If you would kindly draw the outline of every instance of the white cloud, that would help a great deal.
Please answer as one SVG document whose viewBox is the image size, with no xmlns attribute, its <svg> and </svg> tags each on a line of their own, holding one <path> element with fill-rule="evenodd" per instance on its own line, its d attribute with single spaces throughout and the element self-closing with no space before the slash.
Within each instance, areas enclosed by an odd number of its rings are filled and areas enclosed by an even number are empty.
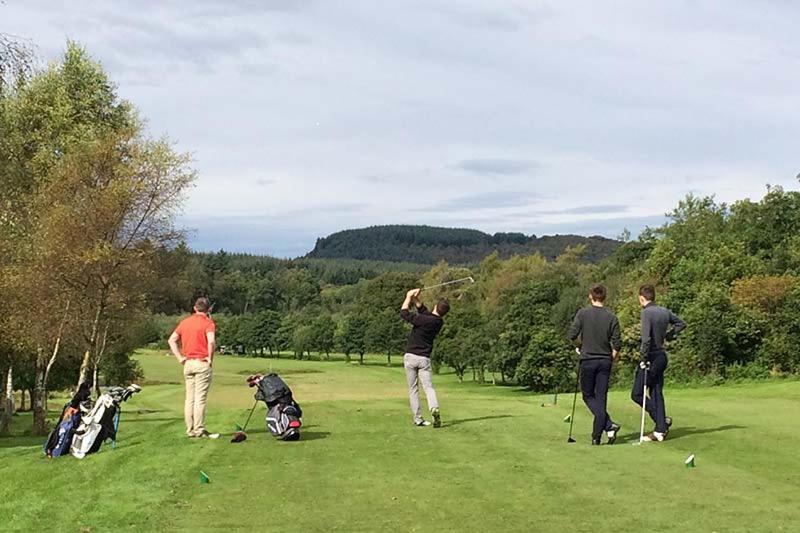
<svg viewBox="0 0 800 533">
<path fill-rule="evenodd" d="M 657 220 L 687 193 L 714 194 L 723 202 L 761 194 L 766 183 L 792 185 L 798 169 L 796 142 L 800 134 L 796 89 L 800 84 L 800 39 L 794 29 L 800 7 L 791 2 L 668 2 L 545 2 L 532 9 L 529 2 L 506 0 L 412 0 L 390 3 L 275 0 L 227 2 L 175 0 L 147 4 L 126 0 L 109 4 L 9 0 L 0 6 L 0 30 L 33 39 L 47 59 L 56 57 L 68 37 L 84 43 L 120 84 L 120 93 L 140 107 L 154 134 L 168 133 L 180 149 L 193 152 L 201 178 L 187 205 L 186 220 L 197 229 L 193 243 L 204 248 L 250 249 L 291 255 L 311 249 L 314 238 L 339 229 L 385 223 L 427 223 L 530 233 L 601 230 L 615 236 L 628 223 Z"/>
</svg>

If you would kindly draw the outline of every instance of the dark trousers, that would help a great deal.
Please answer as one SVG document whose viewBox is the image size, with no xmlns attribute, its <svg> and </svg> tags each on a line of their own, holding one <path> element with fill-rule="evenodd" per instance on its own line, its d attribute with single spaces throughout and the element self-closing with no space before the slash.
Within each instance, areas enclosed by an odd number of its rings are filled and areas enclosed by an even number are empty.
<svg viewBox="0 0 800 533">
<path fill-rule="evenodd" d="M 582 359 L 580 365 L 580 383 L 583 400 L 594 416 L 592 436 L 595 440 L 600 438 L 603 431 L 611 430 L 612 420 L 607 411 L 607 398 L 612 362 L 610 358 Z"/>
<path fill-rule="evenodd" d="M 655 431 L 663 434 L 667 431 L 665 402 L 663 394 L 664 374 L 668 364 L 668 357 L 666 351 L 654 352 L 649 355 L 650 369 L 646 372 L 649 397 L 643 398 L 643 391 L 645 371 L 638 366 L 631 394 L 632 400 L 640 406 L 645 400 L 645 409 L 655 423 Z"/>
</svg>

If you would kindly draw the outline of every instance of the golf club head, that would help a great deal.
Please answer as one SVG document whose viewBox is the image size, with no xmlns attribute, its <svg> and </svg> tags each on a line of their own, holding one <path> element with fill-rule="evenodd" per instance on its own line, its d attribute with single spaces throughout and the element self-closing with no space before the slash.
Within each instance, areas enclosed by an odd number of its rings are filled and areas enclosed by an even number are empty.
<svg viewBox="0 0 800 533">
<path fill-rule="evenodd" d="M 574 443 L 577 441 L 571 437 L 568 437 L 567 443 Z"/>
<path fill-rule="evenodd" d="M 245 441 L 247 438 L 246 432 L 240 431 L 236 433 L 235 433 L 232 439 L 231 440 L 232 443 L 239 443 Z"/>
</svg>

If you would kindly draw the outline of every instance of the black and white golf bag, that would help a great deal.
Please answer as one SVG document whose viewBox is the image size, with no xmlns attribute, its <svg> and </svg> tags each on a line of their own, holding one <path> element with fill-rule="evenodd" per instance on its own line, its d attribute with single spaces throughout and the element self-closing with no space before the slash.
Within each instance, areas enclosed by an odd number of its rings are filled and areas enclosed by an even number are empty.
<svg viewBox="0 0 800 533">
<path fill-rule="evenodd" d="M 80 459 L 89 454 L 97 452 L 106 440 L 112 440 L 112 446 L 116 446 L 116 436 L 118 431 L 121 408 L 121 404 L 129 399 L 131 395 L 142 390 L 139 386 L 134 384 L 126 388 L 116 387 L 109 388 L 107 392 L 99 397 L 89 412 L 83 414 L 72 441 L 71 451 L 72 455 Z"/>
<path fill-rule="evenodd" d="M 88 454 L 97 452 L 105 441 L 110 439 L 115 446 L 120 414 L 120 405 L 142 388 L 135 384 L 124 388 L 112 387 L 94 402 L 89 399 L 90 393 L 87 385 L 82 385 L 70 403 L 65 406 L 59 423 L 45 442 L 44 450 L 47 457 L 58 457 L 69 453 L 78 458 L 83 458 Z"/>
<path fill-rule="evenodd" d="M 255 395 L 255 399 L 266 403 L 268 410 L 266 421 L 267 427 L 273 436 L 283 441 L 295 441 L 300 439 L 300 428 L 302 424 L 302 410 L 293 397 L 292 391 L 284 381 L 276 374 L 272 373 L 265 376 L 255 375 L 248 378 L 249 385 L 258 387 Z"/>
</svg>

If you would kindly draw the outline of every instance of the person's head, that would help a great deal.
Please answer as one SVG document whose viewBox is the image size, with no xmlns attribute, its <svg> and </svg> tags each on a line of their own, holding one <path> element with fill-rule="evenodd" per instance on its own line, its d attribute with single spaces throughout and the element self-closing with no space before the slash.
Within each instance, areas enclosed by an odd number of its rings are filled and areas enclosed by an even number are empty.
<svg viewBox="0 0 800 533">
<path fill-rule="evenodd" d="M 639 302 L 642 307 L 646 306 L 648 303 L 655 302 L 656 298 L 656 291 L 654 285 L 650 284 L 645 284 L 640 287 L 639 292 Z"/>
<path fill-rule="evenodd" d="M 202 313 L 207 314 L 210 308 L 210 304 L 208 299 L 204 297 L 199 297 L 196 301 L 193 308 L 196 313 Z"/>
<path fill-rule="evenodd" d="M 448 299 L 440 299 L 434 308 L 434 314 L 439 315 L 437 316 L 444 317 L 448 313 L 450 309 L 450 305 Z"/>
<path fill-rule="evenodd" d="M 590 301 L 594 304 L 599 304 L 601 305 L 605 302 L 607 293 L 605 287 L 601 284 L 593 284 L 590 288 L 589 295 Z"/>
</svg>

